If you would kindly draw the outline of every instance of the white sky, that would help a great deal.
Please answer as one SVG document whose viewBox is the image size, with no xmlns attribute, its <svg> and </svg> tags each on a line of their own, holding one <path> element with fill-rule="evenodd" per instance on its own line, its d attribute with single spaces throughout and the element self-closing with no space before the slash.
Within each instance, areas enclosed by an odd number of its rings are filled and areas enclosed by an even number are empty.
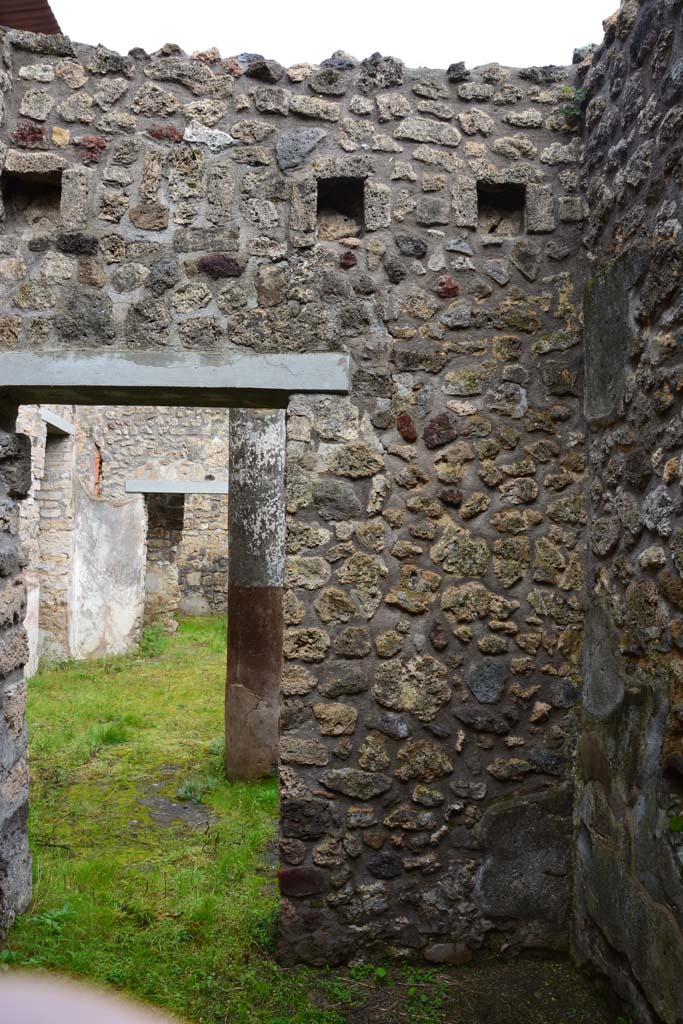
<svg viewBox="0 0 683 1024">
<path fill-rule="evenodd" d="M 376 51 L 402 59 L 408 66 L 442 68 L 463 59 L 469 67 L 493 61 L 513 66 L 571 62 L 574 47 L 602 40 L 601 21 L 617 8 L 619 0 L 412 0 L 317 0 L 177 0 L 116 0 L 112 4 L 97 0 L 49 0 L 62 30 L 76 42 L 102 44 L 123 53 L 138 45 L 151 53 L 167 42 L 177 43 L 188 52 L 217 46 L 223 56 L 256 51 L 287 66 L 300 61 L 319 62 L 339 48 L 361 59 Z"/>
</svg>

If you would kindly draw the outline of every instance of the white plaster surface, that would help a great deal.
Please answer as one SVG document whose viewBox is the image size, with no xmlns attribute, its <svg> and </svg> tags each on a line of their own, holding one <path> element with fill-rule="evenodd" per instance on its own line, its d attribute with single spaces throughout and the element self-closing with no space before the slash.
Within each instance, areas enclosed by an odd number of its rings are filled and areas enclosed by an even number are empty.
<svg viewBox="0 0 683 1024">
<path fill-rule="evenodd" d="M 73 564 L 73 586 L 71 636 L 71 653 L 74 658 L 92 658 L 110 654 L 127 653 L 138 639 L 144 604 L 144 577 L 145 517 L 143 499 L 136 496 L 130 500 L 115 502 L 91 497 L 78 485 L 75 500 L 75 546 Z"/>
</svg>

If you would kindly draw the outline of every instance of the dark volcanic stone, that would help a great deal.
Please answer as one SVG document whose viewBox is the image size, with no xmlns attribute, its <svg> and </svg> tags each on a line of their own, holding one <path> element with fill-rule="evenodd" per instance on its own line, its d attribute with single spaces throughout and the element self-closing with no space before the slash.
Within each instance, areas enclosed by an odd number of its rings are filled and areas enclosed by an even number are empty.
<svg viewBox="0 0 683 1024">
<path fill-rule="evenodd" d="M 158 296 L 174 286 L 179 281 L 179 270 L 177 262 L 173 259 L 169 258 L 165 258 L 152 265 L 146 284 L 153 293 Z"/>
<path fill-rule="evenodd" d="M 112 301 L 109 297 L 93 290 L 80 287 L 69 290 L 63 306 L 55 319 L 56 330 L 61 340 L 66 342 L 87 341 L 97 346 L 111 344 L 115 336 Z"/>
<path fill-rule="evenodd" d="M 462 708 L 452 712 L 457 719 L 478 732 L 487 732 L 494 733 L 498 735 L 506 735 L 510 730 L 510 726 L 501 718 L 497 716 L 486 714 L 476 709 Z"/>
<path fill-rule="evenodd" d="M 544 772 L 556 776 L 563 776 L 566 771 L 568 759 L 564 754 L 551 751 L 544 747 L 537 747 L 533 748 L 527 748 L 527 755 L 529 760 Z"/>
<path fill-rule="evenodd" d="M 403 865 L 399 856 L 391 851 L 383 851 L 368 859 L 367 866 L 369 872 L 376 877 L 383 879 L 390 879 L 399 876 L 403 870 Z"/>
<path fill-rule="evenodd" d="M 93 255 L 97 252 L 99 244 L 97 238 L 84 235 L 80 233 L 65 233 L 57 237 L 57 249 L 64 254 L 73 255 Z"/>
<path fill-rule="evenodd" d="M 283 896 L 292 897 L 301 897 L 315 895 L 323 892 L 326 887 L 327 876 L 320 868 L 310 866 L 281 868 L 278 874 L 280 892 Z"/>
<path fill-rule="evenodd" d="M 361 504 L 353 486 L 345 481 L 321 478 L 313 481 L 313 500 L 317 511 L 321 518 L 325 520 L 340 521 L 351 518 L 359 514 L 361 509 Z"/>
<path fill-rule="evenodd" d="M 327 769 L 321 773 L 320 780 L 324 786 L 333 791 L 355 799 L 369 800 L 389 790 L 392 785 L 392 779 L 384 774 L 365 771 L 353 768 L 345 768 L 341 769 Z"/>
<path fill-rule="evenodd" d="M 442 488 L 439 492 L 439 499 L 445 504 L 452 507 L 459 507 L 461 504 L 463 499 L 463 495 L 461 491 L 455 488 Z"/>
<path fill-rule="evenodd" d="M 436 620 L 432 626 L 429 633 L 429 639 L 435 650 L 443 650 L 448 646 L 449 638 L 448 631 L 444 623 L 440 620 Z"/>
<path fill-rule="evenodd" d="M 423 434 L 424 444 L 430 449 L 434 449 L 454 441 L 458 437 L 459 433 L 458 425 L 456 417 L 451 412 L 443 412 L 432 418 L 425 427 Z"/>
<path fill-rule="evenodd" d="M 220 253 L 204 255 L 198 259 L 198 268 L 201 272 L 214 279 L 229 278 L 239 277 L 243 273 L 243 269 L 237 260 L 232 257 Z"/>
<path fill-rule="evenodd" d="M 370 730 L 378 731 L 394 739 L 405 739 L 409 737 L 410 733 L 409 725 L 398 715 L 392 713 L 386 712 L 364 718 L 364 725 Z"/>
<path fill-rule="evenodd" d="M 400 259 L 396 257 L 387 257 L 384 262 L 385 270 L 390 283 L 397 284 L 404 280 L 407 275 L 407 271 Z"/>
<path fill-rule="evenodd" d="M 495 919 L 542 920 L 547 928 L 553 922 L 560 931 L 565 927 L 568 900 L 571 892 L 571 821 L 572 803 L 568 789 L 556 787 L 546 792 L 515 796 L 488 809 L 476 827 L 476 835 L 486 852 L 477 876 L 476 895 L 484 912 Z"/>
<path fill-rule="evenodd" d="M 335 51 L 331 57 L 327 58 L 320 63 L 320 67 L 331 67 L 340 70 L 350 70 L 357 66 L 357 61 L 352 57 L 342 51 Z"/>
<path fill-rule="evenodd" d="M 377 52 L 362 61 L 360 67 L 361 71 L 358 81 L 358 88 L 363 92 L 369 92 L 379 89 L 402 85 L 404 74 L 404 66 L 402 62 L 392 57 L 383 57 Z"/>
<path fill-rule="evenodd" d="M 276 83 L 284 76 L 284 69 L 278 62 L 261 58 L 256 58 L 248 63 L 245 73 L 246 76 L 252 78 L 269 83 Z"/>
<path fill-rule="evenodd" d="M 566 78 L 566 72 L 564 68 L 557 66 L 550 65 L 541 67 L 536 66 L 520 69 L 518 73 L 520 78 L 537 84 L 552 83 L 562 81 Z"/>
<path fill-rule="evenodd" d="M 308 80 L 308 84 L 312 91 L 324 95 L 340 96 L 345 94 L 347 90 L 347 77 L 338 69 L 328 67 L 313 74 Z"/>
<path fill-rule="evenodd" d="M 420 238 L 416 236 L 405 234 L 400 234 L 396 236 L 396 243 L 399 250 L 403 255 L 421 259 L 427 254 L 428 248 L 425 242 Z"/>
<path fill-rule="evenodd" d="M 330 811 L 328 802 L 321 800 L 305 800 L 283 799 L 280 806 L 280 815 L 282 831 L 284 836 L 305 839 L 317 838 L 325 834 L 330 824 Z"/>
<path fill-rule="evenodd" d="M 471 72 L 466 67 L 464 62 L 460 61 L 461 62 L 452 63 L 447 69 L 446 74 L 449 81 L 455 83 L 469 80 L 471 76 Z"/>
<path fill-rule="evenodd" d="M 492 662 L 484 662 L 472 666 L 467 676 L 466 683 L 469 690 L 480 703 L 489 704 L 498 703 L 504 691 L 507 678 L 507 669 L 505 665 Z"/>
<path fill-rule="evenodd" d="M 299 129 L 280 135 L 276 143 L 276 151 L 277 163 L 282 170 L 294 168 L 300 165 L 326 135 L 326 132 L 321 128 L 311 127 Z"/>
</svg>

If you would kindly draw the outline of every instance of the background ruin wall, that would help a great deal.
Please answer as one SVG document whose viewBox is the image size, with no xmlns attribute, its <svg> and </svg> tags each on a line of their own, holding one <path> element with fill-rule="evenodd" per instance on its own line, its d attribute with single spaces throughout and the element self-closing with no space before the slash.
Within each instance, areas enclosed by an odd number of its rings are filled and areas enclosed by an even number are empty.
<svg viewBox="0 0 683 1024">
<path fill-rule="evenodd" d="M 142 624 L 160 623 L 175 629 L 177 614 L 225 613 L 227 603 L 227 495 L 176 495 L 180 521 L 167 525 L 149 511 L 159 507 L 159 496 L 126 494 L 125 481 L 137 479 L 174 481 L 214 479 L 228 482 L 228 412 L 219 410 L 50 406 L 75 429 L 72 435 L 49 434 L 38 406 L 22 406 L 17 427 L 32 439 L 32 487 L 21 508 L 27 594 L 27 627 L 30 651 L 28 674 L 35 673 L 39 658 L 50 661 L 125 653 L 138 641 Z M 170 535 L 159 545 L 161 526 Z"/>
<path fill-rule="evenodd" d="M 582 397 L 581 304 L 588 261 L 582 243 L 587 204 L 579 182 L 584 146 L 564 108 L 577 70 L 552 68 L 415 71 L 379 54 L 354 67 L 342 56 L 319 68 L 221 59 L 214 51 L 189 59 L 175 47 L 124 57 L 57 38 L 10 33 L 5 38 L 5 169 L 12 174 L 61 173 L 61 214 L 27 223 L 10 212 L 2 238 L 0 346 L 19 350 L 316 351 L 344 348 L 354 359 L 350 397 L 291 397 L 287 425 L 287 548 L 281 761 L 281 955 L 316 962 L 339 960 L 375 943 L 456 963 L 478 948 L 568 948 L 572 870 L 572 792 L 580 697 L 588 484 Z M 22 497 L 24 441 L 9 432 L 4 443 L 6 581 L 3 595 L 16 595 L 15 499 Z M 22 621 L 4 597 L 2 677 L 21 685 Z M 2 782 L 24 807 L 25 763 L 20 728 Z M 355 180 L 356 208 L 329 211 L 333 179 Z M 671 46 L 668 64 L 647 73 L 672 80 L 680 51 Z M 5 919 L 24 892 L 6 884 Z M 589 182 L 586 190 L 599 220 L 600 199 Z M 581 869 L 600 887 L 595 859 Z M 492 210 L 502 187 L 509 209 Z M 318 181 L 325 207 L 317 223 Z M 358 180 L 365 206 L 358 225 Z M 514 208 L 524 193 L 524 223 Z"/>
</svg>

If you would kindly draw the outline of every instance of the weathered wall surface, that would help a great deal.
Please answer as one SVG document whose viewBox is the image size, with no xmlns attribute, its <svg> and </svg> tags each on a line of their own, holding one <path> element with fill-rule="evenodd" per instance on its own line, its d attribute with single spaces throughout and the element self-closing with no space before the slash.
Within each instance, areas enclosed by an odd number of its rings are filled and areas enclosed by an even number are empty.
<svg viewBox="0 0 683 1024">
<path fill-rule="evenodd" d="M 102 545 L 96 553 L 88 549 L 93 539 L 91 516 L 75 520 L 75 503 L 82 489 L 101 503 L 92 505 L 104 525 L 109 519 L 99 505 L 109 502 L 113 518 L 120 507 L 122 520 L 132 526 L 131 538 L 139 538 L 138 522 L 145 522 L 146 504 L 144 496 L 125 496 L 125 480 L 144 478 L 167 480 L 227 479 L 228 447 L 227 412 L 219 410 L 55 406 L 51 408 L 76 428 L 73 437 L 48 433 L 38 406 L 23 406 L 16 427 L 31 438 L 33 483 L 28 497 L 21 505 L 22 537 L 27 561 L 24 576 L 27 592 L 26 626 L 29 639 L 28 675 L 34 674 L 40 656 L 50 660 L 87 656 L 83 651 L 121 652 L 136 644 L 143 620 L 144 601 L 138 593 L 137 602 L 109 623 L 105 610 L 108 603 L 121 611 L 137 592 L 136 584 L 122 577 L 117 543 L 106 543 L 101 528 L 97 534 Z M 227 496 L 186 495 L 183 542 L 176 538 L 172 559 L 165 558 L 173 578 L 165 594 L 163 578 L 149 574 L 149 591 L 155 595 L 144 611 L 145 621 L 154 622 L 154 607 L 165 623 L 175 622 L 173 615 L 179 608 L 190 615 L 225 611 L 227 604 Z M 125 545 L 135 579 L 143 571 L 147 552 L 145 531 L 139 544 Z M 74 562 L 100 573 L 100 594 L 94 595 L 97 575 L 84 581 L 75 577 Z M 83 593 L 93 594 L 93 608 L 82 607 Z M 158 553 L 157 536 L 149 546 L 152 562 Z M 93 617 L 95 605 L 102 614 L 98 627 Z"/>
<path fill-rule="evenodd" d="M 589 424 L 591 517 L 589 600 L 579 775 L 576 928 L 579 954 L 607 976 L 637 1022 L 677 1024 L 683 1019 L 683 632 L 683 531 L 681 527 L 681 413 L 683 322 L 683 231 L 681 220 L 683 77 L 680 3 L 655 0 L 638 5 L 627 1 L 608 27 L 605 45 L 595 54 L 587 79 L 584 181 L 591 211 L 585 240 L 594 265 L 586 294 L 586 413 Z"/>
<path fill-rule="evenodd" d="M 25 614 L 25 590 L 22 573 L 23 563 L 20 542 L 20 501 L 28 496 L 31 484 L 31 456 L 29 438 L 14 432 L 14 411 L 0 406 L 0 938 L 18 914 L 27 908 L 31 892 L 31 862 L 27 837 L 28 795 L 27 734 L 24 714 L 26 686 L 22 668 L 28 659 L 28 641 L 23 622 Z"/>
<path fill-rule="evenodd" d="M 228 495 L 213 495 L 189 494 L 185 496 L 183 530 L 178 551 L 178 567 L 180 596 L 178 610 L 183 615 L 202 615 L 223 613 L 227 606 L 228 570 Z"/>
<path fill-rule="evenodd" d="M 320 68 L 221 59 L 213 51 L 190 60 L 172 45 L 150 58 L 138 50 L 126 58 L 52 38 L 10 33 L 5 39 L 7 218 L 2 236 L 0 346 L 23 349 L 348 350 L 356 365 L 351 398 L 292 398 L 287 427 L 288 520 L 281 759 L 282 955 L 318 961 L 337 959 L 378 941 L 451 961 L 485 945 L 564 947 L 568 940 L 572 763 L 581 643 L 585 474 L 579 376 L 580 237 L 584 206 L 576 179 L 582 149 L 560 109 L 571 70 L 553 68 L 410 71 L 394 58 L 372 57 L 360 65 L 338 56 Z M 26 173 L 61 174 L 61 196 L 32 201 L 14 184 Z"/>
<path fill-rule="evenodd" d="M 95 498 L 79 483 L 74 484 L 74 535 L 77 539 L 74 545 L 72 572 L 72 613 L 70 623 L 70 657 L 84 659 L 128 652 L 139 637 L 140 611 L 144 602 L 145 566 L 144 551 L 147 524 L 144 509 L 139 501 L 131 499 L 116 501 Z"/>
<path fill-rule="evenodd" d="M 85 431 L 78 451 L 78 470 L 84 479 L 92 479 L 95 460 L 99 460 L 98 491 L 102 496 L 118 500 L 124 497 L 126 479 L 201 480 L 206 478 L 228 482 L 228 411 L 218 409 L 162 408 L 144 407 L 120 408 L 80 407 L 77 414 L 79 424 Z M 226 495 L 188 495 L 184 499 L 182 536 L 174 556 L 175 576 L 173 609 L 188 614 L 222 613 L 227 608 L 227 567 L 228 549 L 227 516 L 228 499 Z"/>
<path fill-rule="evenodd" d="M 27 495 L 20 505 L 20 531 L 25 563 L 23 574 L 26 597 L 26 612 L 24 622 L 27 635 L 29 654 L 25 669 L 26 677 L 32 677 L 38 669 L 40 641 L 40 550 L 39 546 L 40 528 L 39 492 L 44 473 L 46 434 L 46 426 L 39 414 L 38 408 L 34 406 L 20 408 L 16 429 L 29 437 L 31 446 L 31 486 Z"/>
<path fill-rule="evenodd" d="M 74 554 L 74 501 L 73 478 L 75 463 L 74 438 L 69 436 L 49 434 L 37 406 L 26 406 L 21 409 L 16 428 L 29 437 L 31 444 L 32 482 L 28 497 L 21 505 L 21 532 L 25 561 L 24 579 L 27 590 L 27 613 L 25 623 L 28 632 L 30 654 L 28 668 L 30 676 L 36 671 L 40 656 L 52 660 L 61 660 L 71 655 L 70 632 L 73 608 L 72 579 L 72 561 Z M 73 408 L 58 406 L 52 410 L 69 419 L 73 418 Z"/>
<path fill-rule="evenodd" d="M 183 528 L 184 495 L 149 494 L 146 501 L 147 513 L 147 555 L 145 577 L 144 621 L 146 625 L 159 624 L 169 631 L 175 631 L 177 624 L 175 616 L 180 601 L 177 556 Z"/>
</svg>

